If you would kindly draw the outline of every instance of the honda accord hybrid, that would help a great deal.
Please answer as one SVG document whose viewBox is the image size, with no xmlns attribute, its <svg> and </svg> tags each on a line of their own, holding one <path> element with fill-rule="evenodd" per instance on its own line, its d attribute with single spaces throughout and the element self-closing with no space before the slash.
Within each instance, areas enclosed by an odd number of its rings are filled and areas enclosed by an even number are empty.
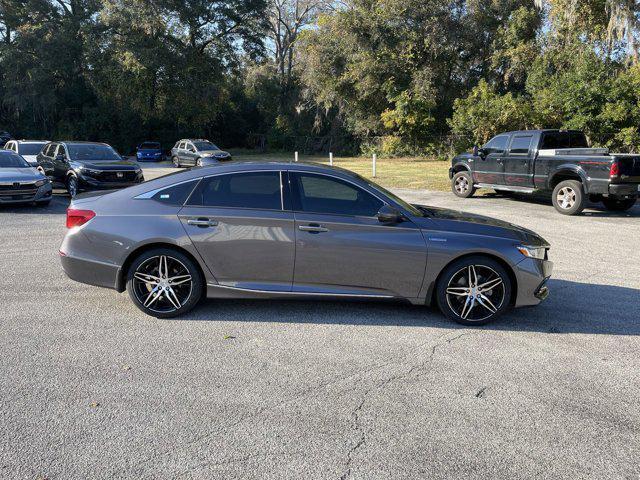
<svg viewBox="0 0 640 480">
<path fill-rule="evenodd" d="M 254 163 L 229 163 L 172 174 L 116 192 L 80 194 L 74 198 L 67 212 L 67 233 L 59 251 L 63 268 L 71 280 L 127 292 L 135 305 L 145 313 L 160 318 L 178 317 L 195 307 L 201 298 L 284 298 L 289 297 L 332 298 L 401 299 L 417 305 L 437 305 L 448 318 L 464 324 L 484 324 L 513 307 L 536 305 L 547 297 L 552 264 L 548 259 L 549 244 L 534 232 L 503 221 L 434 207 L 409 204 L 389 191 L 349 171 L 314 164 L 258 162 Z"/>
</svg>

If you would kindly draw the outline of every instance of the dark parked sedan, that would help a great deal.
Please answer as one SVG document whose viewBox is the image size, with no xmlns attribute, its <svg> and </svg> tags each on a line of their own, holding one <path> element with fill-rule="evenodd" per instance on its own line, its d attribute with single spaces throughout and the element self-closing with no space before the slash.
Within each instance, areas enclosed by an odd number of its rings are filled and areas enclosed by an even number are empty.
<svg viewBox="0 0 640 480">
<path fill-rule="evenodd" d="M 34 203 L 37 205 L 47 205 L 51 202 L 52 188 L 50 182 L 42 173 L 32 166 L 22 157 L 14 152 L 9 150 L 0 150 L 0 205 L 6 204 L 23 203 Z"/>
<path fill-rule="evenodd" d="M 437 304 L 447 317 L 465 324 L 483 324 L 513 306 L 535 305 L 545 298 L 552 265 L 548 260 L 548 243 L 533 232 L 502 221 L 440 209 L 408 204 L 388 191 L 348 171 L 318 165 L 262 162 L 225 164 L 169 175 L 123 191 L 74 199 L 67 213 L 68 232 L 60 249 L 63 268 L 70 278 L 82 282 L 128 292 L 133 302 L 145 313 L 162 318 L 180 315 L 193 308 L 202 295 L 215 298 L 288 297 L 351 297 L 375 299 L 401 298 L 415 304 Z"/>
<path fill-rule="evenodd" d="M 150 161 L 157 162 L 163 159 L 161 144 L 157 142 L 143 142 L 137 147 L 136 152 L 136 157 L 137 161 Z"/>
<path fill-rule="evenodd" d="M 64 142 L 52 142 L 46 145 L 38 155 L 37 160 L 39 165 L 44 169 L 45 173 L 53 182 L 66 188 L 72 198 L 81 191 L 94 190 L 119 189 L 138 184 L 144 181 L 143 173 L 137 163 L 125 160 L 108 144 L 88 142 L 66 141 Z"/>
</svg>

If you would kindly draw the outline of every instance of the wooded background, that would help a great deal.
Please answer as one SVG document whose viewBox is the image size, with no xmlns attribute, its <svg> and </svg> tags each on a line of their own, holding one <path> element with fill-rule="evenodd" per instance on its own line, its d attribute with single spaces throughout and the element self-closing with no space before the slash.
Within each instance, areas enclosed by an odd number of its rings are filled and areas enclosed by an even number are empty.
<svg viewBox="0 0 640 480">
<path fill-rule="evenodd" d="M 484 141 L 497 131 L 519 128 L 554 127 L 584 129 L 595 144 L 625 151 L 640 151 L 640 0 L 353 0 L 335 1 L 303 0 L 0 0 L 0 127 L 21 138 L 105 140 L 126 153 L 142 140 L 160 140 L 166 148 L 182 137 L 206 137 L 226 148 L 260 146 L 289 149 L 293 139 L 305 138 L 319 150 L 365 152 L 373 149 L 384 155 L 431 154 Z"/>
</svg>

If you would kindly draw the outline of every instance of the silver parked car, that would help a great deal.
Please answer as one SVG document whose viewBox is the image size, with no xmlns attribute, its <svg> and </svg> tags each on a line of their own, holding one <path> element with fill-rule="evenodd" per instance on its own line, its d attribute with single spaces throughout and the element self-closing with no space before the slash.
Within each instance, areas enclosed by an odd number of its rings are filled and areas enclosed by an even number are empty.
<svg viewBox="0 0 640 480">
<path fill-rule="evenodd" d="M 205 139 L 183 139 L 178 141 L 171 150 L 171 158 L 174 166 L 179 167 L 209 166 L 224 162 L 231 161 L 232 157 L 230 153 L 222 150 L 217 146 L 211 142 Z"/>
<path fill-rule="evenodd" d="M 34 203 L 38 205 L 44 206 L 50 203 L 52 196 L 52 187 L 50 182 L 44 174 L 32 166 L 21 156 L 11 150 L 0 150 L 0 205 L 6 204 L 25 203 Z"/>
<path fill-rule="evenodd" d="M 546 284 L 553 266 L 548 260 L 548 243 L 531 231 L 498 220 L 441 209 L 408 204 L 385 189 L 349 171 L 312 164 L 260 163 L 230 163 L 173 174 L 114 193 L 80 195 L 73 200 L 67 214 L 68 232 L 59 251 L 66 275 L 77 281 L 128 292 L 133 302 L 145 313 L 161 318 L 178 316 L 192 309 L 204 295 L 211 298 L 296 297 L 344 297 L 405 299 L 414 304 L 437 304 L 447 317 L 465 324 L 483 324 L 513 306 L 536 305 L 548 295 Z"/>
</svg>

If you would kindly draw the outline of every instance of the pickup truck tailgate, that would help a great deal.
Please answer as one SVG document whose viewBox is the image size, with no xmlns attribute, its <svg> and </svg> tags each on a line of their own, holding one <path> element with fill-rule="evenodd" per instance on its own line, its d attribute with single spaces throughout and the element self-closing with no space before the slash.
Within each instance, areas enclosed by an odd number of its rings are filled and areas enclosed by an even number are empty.
<svg viewBox="0 0 640 480">
<path fill-rule="evenodd" d="M 615 157 L 618 162 L 619 168 L 621 182 L 640 183 L 640 155 L 624 155 L 616 154 Z"/>
</svg>

